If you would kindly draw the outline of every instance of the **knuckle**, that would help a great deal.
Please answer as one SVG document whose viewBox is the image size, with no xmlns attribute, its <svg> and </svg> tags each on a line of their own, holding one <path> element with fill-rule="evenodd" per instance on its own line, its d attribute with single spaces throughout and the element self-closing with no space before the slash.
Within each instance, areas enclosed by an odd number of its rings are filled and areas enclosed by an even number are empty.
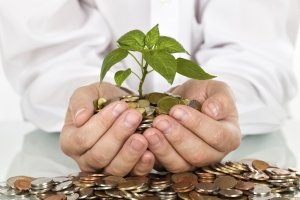
<svg viewBox="0 0 300 200">
<path fill-rule="evenodd" d="M 194 117 L 190 119 L 190 128 L 191 130 L 195 130 L 200 129 L 203 123 L 204 119 L 202 116 L 196 116 L 198 117 Z"/>
<path fill-rule="evenodd" d="M 99 151 L 94 150 L 90 150 L 88 157 L 88 164 L 98 169 L 105 167 L 110 161 L 110 159 L 106 157 L 104 153 L 99 153 Z"/>
<path fill-rule="evenodd" d="M 124 172 L 126 171 L 121 167 L 113 166 L 109 166 L 106 170 L 107 173 L 115 176 L 122 176 L 122 177 L 126 175 L 127 175 L 128 172 Z"/>
<path fill-rule="evenodd" d="M 76 133 L 75 135 L 74 133 L 74 140 L 77 145 L 81 148 L 84 149 L 88 149 L 90 148 L 92 144 L 91 143 L 88 139 L 85 134 L 80 133 Z"/>
<path fill-rule="evenodd" d="M 199 150 L 194 152 L 191 155 L 191 159 L 190 163 L 195 166 L 202 166 L 203 164 L 207 159 L 206 155 L 208 154 L 204 153 L 204 151 Z"/>
<path fill-rule="evenodd" d="M 212 145 L 214 146 L 218 146 L 222 147 L 225 145 L 223 145 L 227 138 L 226 139 L 227 135 L 224 130 L 221 126 L 217 126 L 214 133 L 212 134 L 214 134 L 212 140 Z"/>
<path fill-rule="evenodd" d="M 175 130 L 172 136 L 172 143 L 174 146 L 178 146 L 182 144 L 184 140 L 183 136 L 185 135 L 180 133 L 181 132 L 175 132 Z"/>
<path fill-rule="evenodd" d="M 235 137 L 231 143 L 232 145 L 230 150 L 232 151 L 236 149 L 240 146 L 241 142 L 241 136 L 239 132 L 238 132 L 236 137 Z"/>
<path fill-rule="evenodd" d="M 98 115 L 97 118 L 96 122 L 94 123 L 90 123 L 87 127 L 88 129 L 92 131 L 93 130 L 107 130 L 110 126 L 112 122 L 110 120 L 106 120 L 105 118 L 106 117 L 102 115 L 104 114 L 100 112 L 100 113 L 95 114 Z"/>
</svg>

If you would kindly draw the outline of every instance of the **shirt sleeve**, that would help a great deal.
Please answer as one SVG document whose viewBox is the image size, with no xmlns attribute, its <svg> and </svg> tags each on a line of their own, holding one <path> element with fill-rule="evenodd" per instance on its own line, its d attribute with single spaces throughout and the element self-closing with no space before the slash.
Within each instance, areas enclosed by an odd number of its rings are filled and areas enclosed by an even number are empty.
<svg viewBox="0 0 300 200">
<path fill-rule="evenodd" d="M 290 23 L 289 14 L 291 10 L 291 1 L 281 0 L 267 1 L 253 0 L 249 1 L 221 0 L 215 0 L 206 4 L 201 17 L 201 22 L 203 30 L 203 43 L 196 53 L 195 59 L 210 73 L 218 76 L 217 79 L 226 82 L 232 89 L 236 99 L 241 129 L 243 134 L 254 134 L 271 132 L 277 129 L 279 129 L 287 115 L 287 104 L 296 93 L 296 82 L 292 70 L 293 43 L 294 39 L 288 30 Z M 293 27 L 298 26 L 294 22 Z"/>
<path fill-rule="evenodd" d="M 108 27 L 100 12 L 91 4 L 86 3 L 85 1 L 71 0 L 62 0 L 44 1 L 34 0 L 28 1 L 4 0 L 0 2 L 0 26 L 1 50 L 3 58 L 3 64 L 5 72 L 10 82 L 17 91 L 22 97 L 21 104 L 22 112 L 25 119 L 33 123 L 38 127 L 49 132 L 56 131 L 60 131 L 63 124 L 66 111 L 69 99 L 74 90 L 79 87 L 99 80 L 100 65 L 103 59 L 102 55 L 108 47 L 111 39 Z M 111 76 L 108 72 L 107 76 Z"/>
</svg>

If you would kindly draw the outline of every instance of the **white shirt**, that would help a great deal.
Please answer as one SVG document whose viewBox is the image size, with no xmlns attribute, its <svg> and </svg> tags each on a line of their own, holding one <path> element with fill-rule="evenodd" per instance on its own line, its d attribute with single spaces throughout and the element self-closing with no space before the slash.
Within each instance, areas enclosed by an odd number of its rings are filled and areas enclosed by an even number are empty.
<svg viewBox="0 0 300 200">
<path fill-rule="evenodd" d="M 22 110 L 25 119 L 30 121 L 40 128 L 49 131 L 61 131 L 69 99 L 75 88 L 98 81 L 100 69 L 103 58 L 112 48 L 116 40 L 123 34 L 132 29 L 139 29 L 147 31 L 158 22 L 161 34 L 176 38 L 191 53 L 193 58 L 208 72 L 218 76 L 218 80 L 224 81 L 232 87 L 237 103 L 240 123 L 243 134 L 252 134 L 268 132 L 278 129 L 287 115 L 286 110 L 287 103 L 296 94 L 296 85 L 291 66 L 292 55 L 297 26 L 294 14 L 300 13 L 298 0 L 162 0 L 56 0 L 47 1 L 35 0 L 21 1 L 17 0 L 0 0 L 0 42 L 4 69 L 12 85 L 22 97 Z M 145 92 L 169 90 L 170 86 L 160 75 L 153 73 L 146 79 Z M 123 85 L 136 92 L 137 80 L 133 77 Z M 118 67 L 128 66 L 135 70 L 139 70 L 130 59 Z M 177 75 L 173 85 L 181 84 L 188 79 Z M 109 72 L 104 81 L 113 82 L 113 72 Z"/>
</svg>

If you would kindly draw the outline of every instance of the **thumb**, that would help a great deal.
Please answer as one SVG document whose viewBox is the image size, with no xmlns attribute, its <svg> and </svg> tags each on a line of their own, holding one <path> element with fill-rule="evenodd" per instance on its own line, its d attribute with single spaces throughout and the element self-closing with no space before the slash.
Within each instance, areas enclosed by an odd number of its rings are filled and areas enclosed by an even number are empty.
<svg viewBox="0 0 300 200">
<path fill-rule="evenodd" d="M 69 106 L 69 111 L 66 120 L 73 124 L 77 127 L 79 127 L 86 123 L 94 113 L 94 108 L 93 101 L 98 98 L 98 93 L 97 89 L 92 85 L 88 85 L 90 86 L 85 86 L 80 88 L 75 91 L 70 99 Z"/>
</svg>

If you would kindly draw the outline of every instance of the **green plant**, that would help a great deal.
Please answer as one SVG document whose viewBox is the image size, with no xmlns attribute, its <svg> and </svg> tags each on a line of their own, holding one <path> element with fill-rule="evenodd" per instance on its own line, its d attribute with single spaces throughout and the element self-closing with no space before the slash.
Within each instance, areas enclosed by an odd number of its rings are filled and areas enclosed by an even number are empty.
<svg viewBox="0 0 300 200">
<path fill-rule="evenodd" d="M 124 81 L 132 74 L 136 76 L 139 80 L 138 92 L 140 97 L 142 97 L 143 93 L 142 89 L 146 76 L 153 71 L 157 72 L 166 79 L 168 83 L 172 84 L 177 73 L 193 79 L 203 80 L 215 77 L 207 73 L 197 64 L 189 60 L 180 57 L 176 59 L 172 54 L 177 53 L 188 53 L 179 42 L 170 37 L 164 36 L 160 36 L 159 28 L 158 24 L 145 34 L 139 30 L 132 30 L 120 37 L 118 41 L 118 48 L 110 52 L 103 60 L 100 77 L 100 82 L 102 82 L 106 74 L 111 68 L 113 66 L 124 59 L 129 55 L 133 58 L 140 67 L 141 71 L 141 76 L 134 72 L 129 68 L 122 70 L 116 72 L 114 78 L 117 86 L 121 86 Z M 132 52 L 137 52 L 141 53 L 141 58 L 140 62 Z"/>
</svg>

